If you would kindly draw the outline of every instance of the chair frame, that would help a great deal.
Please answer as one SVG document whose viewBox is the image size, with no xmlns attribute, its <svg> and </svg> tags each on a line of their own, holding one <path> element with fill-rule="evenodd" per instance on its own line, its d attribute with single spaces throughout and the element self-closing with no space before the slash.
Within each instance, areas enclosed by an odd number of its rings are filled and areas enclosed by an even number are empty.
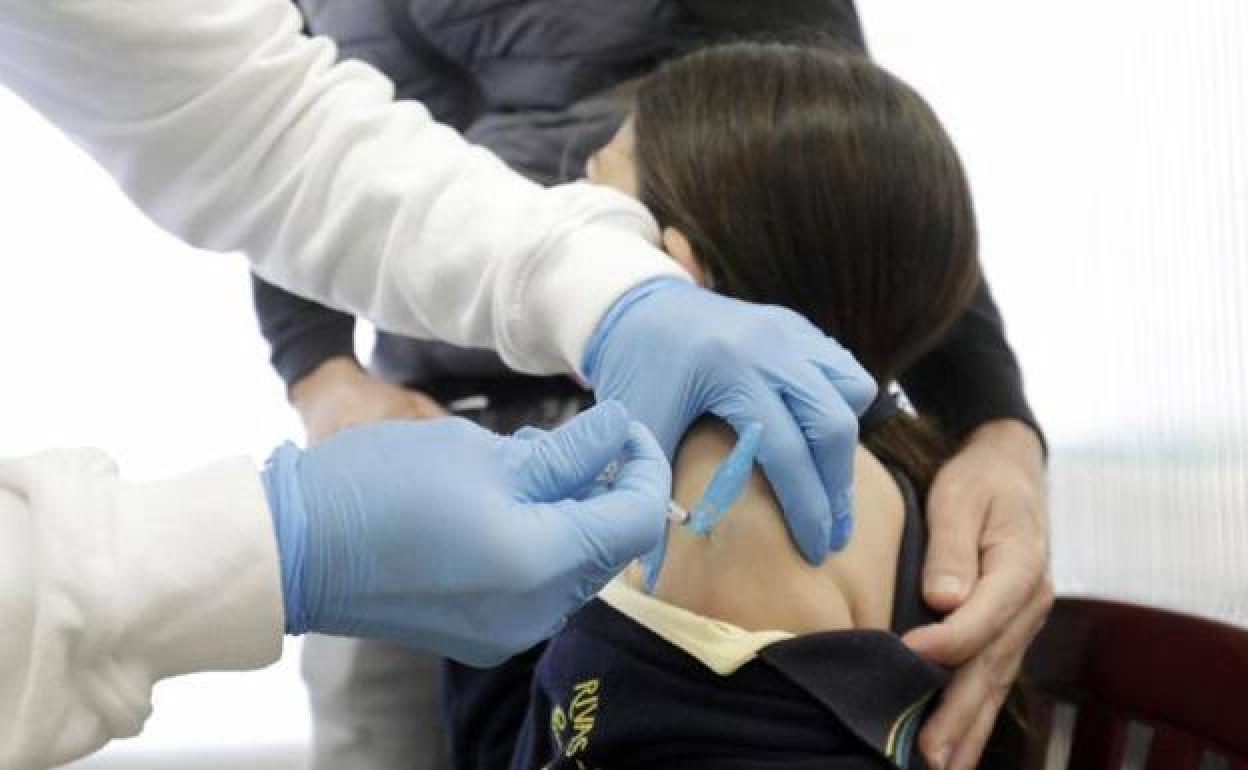
<svg viewBox="0 0 1248 770">
<path fill-rule="evenodd" d="M 1248 770 L 1248 630 L 1169 611 L 1109 601 L 1061 598 L 1029 653 L 1024 668 L 1024 689 L 1030 693 L 1029 719 L 1034 744 L 1026 766 L 1034 770 L 1055 767 L 1048 753 L 1057 703 L 1073 703 L 1077 710 L 1067 770 L 1120 770 L 1126 757 L 1132 724 L 1151 728 L 1143 770 L 1201 770 L 1208 751 L 1224 759 L 1226 770 Z"/>
</svg>

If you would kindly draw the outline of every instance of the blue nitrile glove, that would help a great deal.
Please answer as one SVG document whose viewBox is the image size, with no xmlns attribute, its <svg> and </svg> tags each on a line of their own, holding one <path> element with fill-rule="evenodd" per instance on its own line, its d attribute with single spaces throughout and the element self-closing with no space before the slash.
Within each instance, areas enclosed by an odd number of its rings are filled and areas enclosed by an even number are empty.
<svg viewBox="0 0 1248 770">
<path fill-rule="evenodd" d="M 554 432 L 526 431 L 523 437 L 503 438 L 460 418 L 381 422 L 348 429 L 305 451 L 288 444 L 276 450 L 263 474 L 279 546 L 288 633 L 314 632 L 391 640 L 478 666 L 495 664 L 547 637 L 624 566 L 659 542 L 670 492 L 670 468 L 650 433 L 617 403 L 608 402 L 584 413 Z M 594 485 L 595 477 L 615 459 L 619 469 L 608 489 Z"/>
<path fill-rule="evenodd" d="M 877 390 L 874 381 L 847 351 L 799 315 L 785 308 L 756 305 L 717 295 L 676 278 L 660 278 L 637 287 L 618 300 L 597 327 L 587 348 L 583 369 L 599 398 L 623 401 L 632 416 L 652 429 L 669 459 L 692 422 L 707 412 L 726 420 L 740 436 L 751 421 L 761 423 L 763 430 L 758 458 L 784 510 L 789 533 L 808 562 L 821 564 L 830 550 L 840 550 L 852 531 L 851 489 L 858 416 L 871 404 Z"/>
</svg>

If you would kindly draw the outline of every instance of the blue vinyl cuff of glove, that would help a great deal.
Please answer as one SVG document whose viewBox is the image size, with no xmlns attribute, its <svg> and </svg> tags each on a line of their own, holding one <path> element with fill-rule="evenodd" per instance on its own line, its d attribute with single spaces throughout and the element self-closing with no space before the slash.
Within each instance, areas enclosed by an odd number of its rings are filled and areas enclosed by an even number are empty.
<svg viewBox="0 0 1248 770">
<path fill-rule="evenodd" d="M 304 608 L 302 587 L 307 538 L 308 517 L 296 469 L 303 452 L 292 443 L 287 441 L 272 452 L 261 475 L 274 527 L 280 560 L 286 634 L 298 635 L 308 631 L 308 620 Z"/>
<path fill-rule="evenodd" d="M 657 291 L 683 288 L 696 289 L 695 285 L 688 280 L 672 276 L 661 276 L 646 281 L 634 287 L 617 299 L 597 325 L 588 342 L 582 361 L 582 372 L 587 380 L 592 382 L 606 341 L 622 316 L 637 304 Z"/>
</svg>

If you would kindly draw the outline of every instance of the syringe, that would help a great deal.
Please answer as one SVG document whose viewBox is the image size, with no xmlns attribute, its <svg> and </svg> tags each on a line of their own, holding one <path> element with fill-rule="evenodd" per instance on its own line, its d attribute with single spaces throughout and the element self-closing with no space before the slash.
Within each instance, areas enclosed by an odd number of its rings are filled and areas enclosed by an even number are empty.
<svg viewBox="0 0 1248 770">
<path fill-rule="evenodd" d="M 762 423 L 751 422 L 744 427 L 732 451 L 718 466 L 701 499 L 687 515 L 686 526 L 697 534 L 708 534 L 711 530 L 741 495 L 750 477 L 761 441 Z M 672 509 L 669 505 L 669 519 Z"/>
</svg>

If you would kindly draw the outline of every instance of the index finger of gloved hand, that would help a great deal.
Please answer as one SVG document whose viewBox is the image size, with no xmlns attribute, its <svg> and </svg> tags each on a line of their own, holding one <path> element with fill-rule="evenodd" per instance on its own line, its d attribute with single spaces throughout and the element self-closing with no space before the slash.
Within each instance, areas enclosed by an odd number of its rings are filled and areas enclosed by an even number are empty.
<svg viewBox="0 0 1248 770">
<path fill-rule="evenodd" d="M 1020 614 L 1043 589 L 1044 568 L 1034 571 L 1022 549 L 1001 546 L 985 554 L 983 573 L 974 590 L 960 608 L 939 623 L 913 630 L 903 640 L 922 657 L 943 665 L 960 665 L 986 648 L 1005 630 L 1018 623 Z"/>
<path fill-rule="evenodd" d="M 822 355 L 813 359 L 815 365 L 855 416 L 864 414 L 878 396 L 878 386 L 874 379 L 850 353 L 832 338 L 825 337 Z"/>
<path fill-rule="evenodd" d="M 781 396 L 768 387 L 760 387 L 744 395 L 738 409 L 731 410 L 712 408 L 712 412 L 729 423 L 742 436 L 751 423 L 762 424 L 762 435 L 757 458 L 781 505 L 789 533 L 800 553 L 810 564 L 821 564 L 826 558 L 832 522 L 832 507 L 814 459 L 802 430 L 789 407 Z"/>
<path fill-rule="evenodd" d="M 825 492 L 830 502 L 832 520 L 829 537 L 825 547 L 830 551 L 840 551 L 848 542 L 852 532 L 853 518 L 852 488 L 854 468 L 854 454 L 858 437 L 858 422 L 856 414 L 831 382 L 816 377 L 799 387 L 789 386 L 782 391 L 786 402 L 796 419 L 809 446 Z"/>
<path fill-rule="evenodd" d="M 531 500 L 543 502 L 553 502 L 576 497 L 618 456 L 630 438 L 630 422 L 626 409 L 617 401 L 606 401 L 582 413 L 553 431 L 536 434 L 530 432 L 511 440 L 526 445 L 520 466 L 516 469 L 521 481 L 520 494 Z"/>
<path fill-rule="evenodd" d="M 615 570 L 654 548 L 659 542 L 665 527 L 667 506 L 671 491 L 671 469 L 665 455 L 650 431 L 637 421 L 629 425 L 628 438 L 619 457 L 619 471 L 610 489 L 586 501 L 562 504 L 573 514 L 574 521 L 593 548 L 606 562 L 598 566 Z"/>
</svg>

